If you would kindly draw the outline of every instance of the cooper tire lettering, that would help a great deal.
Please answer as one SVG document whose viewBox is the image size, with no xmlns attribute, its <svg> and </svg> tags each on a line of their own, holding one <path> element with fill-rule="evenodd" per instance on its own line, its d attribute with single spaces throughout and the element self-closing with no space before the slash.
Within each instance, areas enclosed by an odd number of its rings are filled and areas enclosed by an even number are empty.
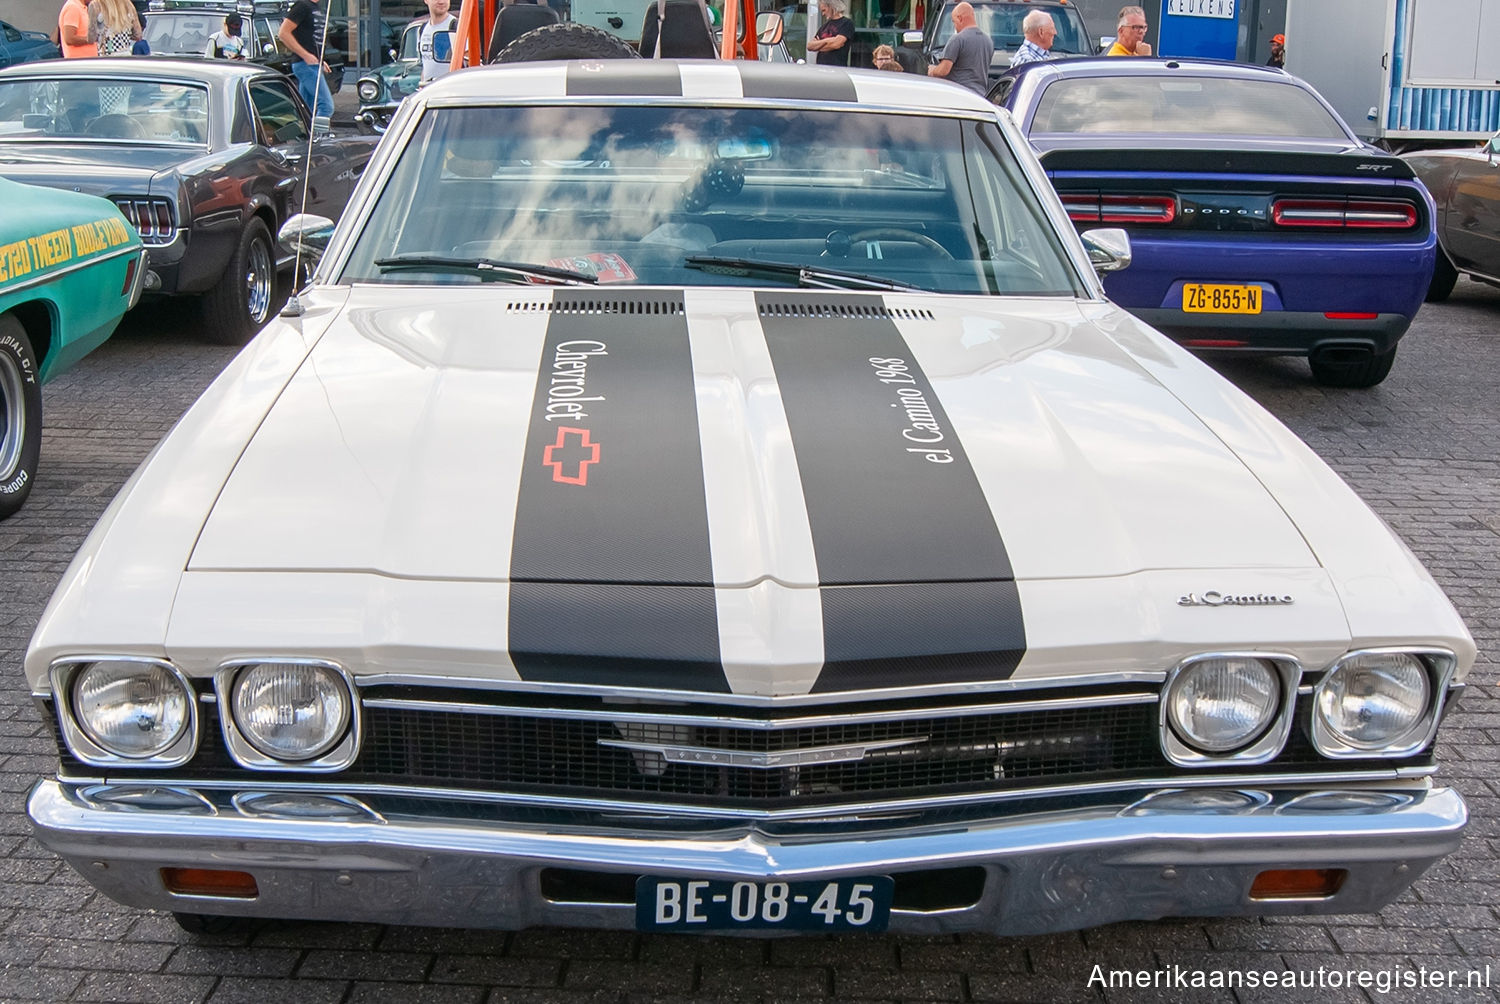
<svg viewBox="0 0 1500 1004">
<path fill-rule="evenodd" d="M 25 329 L 13 314 L 0 315 L 0 519 L 6 518 L 18 511 L 29 495 L 35 480 L 35 474 L 40 457 L 42 414 L 41 392 L 35 353 Z"/>
</svg>

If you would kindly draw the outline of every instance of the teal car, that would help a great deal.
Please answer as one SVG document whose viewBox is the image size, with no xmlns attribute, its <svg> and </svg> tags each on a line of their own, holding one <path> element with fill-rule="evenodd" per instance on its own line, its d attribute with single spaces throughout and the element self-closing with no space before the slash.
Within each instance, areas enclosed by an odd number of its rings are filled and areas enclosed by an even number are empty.
<svg viewBox="0 0 1500 1004">
<path fill-rule="evenodd" d="M 71 192 L 37 188 L 0 179 L 0 204 L 10 207 L 0 218 L 0 520 L 19 510 L 34 484 L 41 446 L 41 384 L 60 374 L 103 342 L 139 297 L 144 275 L 142 241 L 114 204 L 102 198 Z"/>
<path fill-rule="evenodd" d="M 356 85 L 360 106 L 354 120 L 366 133 L 383 133 L 400 102 L 408 95 L 416 92 L 421 85 L 420 32 L 426 18 L 408 24 L 402 34 L 399 46 L 389 52 L 392 61 L 359 80 Z"/>
</svg>

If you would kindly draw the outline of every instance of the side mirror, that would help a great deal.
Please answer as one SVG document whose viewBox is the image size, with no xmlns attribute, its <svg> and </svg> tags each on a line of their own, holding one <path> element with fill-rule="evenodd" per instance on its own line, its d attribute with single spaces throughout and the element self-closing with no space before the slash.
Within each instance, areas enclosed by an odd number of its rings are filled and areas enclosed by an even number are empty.
<svg viewBox="0 0 1500 1004">
<path fill-rule="evenodd" d="M 1080 235 L 1090 261 L 1097 273 L 1103 273 L 1117 271 L 1127 268 L 1132 262 L 1132 252 L 1129 237 L 1125 230 L 1117 228 L 1105 228 L 1085 231 Z"/>
<path fill-rule="evenodd" d="M 272 43 L 266 43 L 263 47 L 262 51 L 264 55 L 274 55 L 276 52 L 276 46 Z"/>
<path fill-rule="evenodd" d="M 398 51 L 394 48 L 390 48 L 392 49 L 387 50 L 390 61 L 396 61 L 399 57 Z"/>
<path fill-rule="evenodd" d="M 920 46 L 923 35 L 922 31 L 918 30 L 909 30 L 902 33 L 902 45 L 913 46 Z"/>
<path fill-rule="evenodd" d="M 450 61 L 452 57 L 452 41 L 453 33 L 447 30 L 443 30 L 432 33 L 432 50 L 434 59 L 440 63 L 445 63 Z"/>
<path fill-rule="evenodd" d="M 333 234 L 335 225 L 332 220 L 320 216 L 298 213 L 288 218 L 278 232 L 278 240 L 291 251 L 300 252 L 307 263 L 316 263 L 325 252 Z"/>
<path fill-rule="evenodd" d="M 758 45 L 775 45 L 781 43 L 784 32 L 784 22 L 779 12 L 772 11 L 761 11 L 756 18 L 756 33 Z"/>
</svg>

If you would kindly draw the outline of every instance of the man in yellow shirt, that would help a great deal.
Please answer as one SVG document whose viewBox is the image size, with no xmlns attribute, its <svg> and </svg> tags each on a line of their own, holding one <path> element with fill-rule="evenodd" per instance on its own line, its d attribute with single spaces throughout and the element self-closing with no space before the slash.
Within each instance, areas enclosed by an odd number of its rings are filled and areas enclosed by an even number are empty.
<svg viewBox="0 0 1500 1004">
<path fill-rule="evenodd" d="M 1152 56 L 1151 46 L 1143 40 L 1148 27 L 1143 7 L 1127 5 L 1121 8 L 1117 20 L 1117 34 L 1115 42 L 1107 52 L 1107 56 Z"/>
</svg>

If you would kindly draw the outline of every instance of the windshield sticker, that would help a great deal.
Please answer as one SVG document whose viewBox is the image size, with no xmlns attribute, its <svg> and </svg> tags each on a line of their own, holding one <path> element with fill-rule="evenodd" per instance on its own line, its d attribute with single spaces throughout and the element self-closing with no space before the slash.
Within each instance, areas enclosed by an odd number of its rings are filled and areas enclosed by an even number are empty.
<svg viewBox="0 0 1500 1004">
<path fill-rule="evenodd" d="M 592 253 L 584 255 L 554 258 L 546 262 L 549 266 L 573 271 L 594 276 L 599 284 L 603 284 L 634 281 L 637 276 L 623 258 L 613 253 Z"/>
</svg>

